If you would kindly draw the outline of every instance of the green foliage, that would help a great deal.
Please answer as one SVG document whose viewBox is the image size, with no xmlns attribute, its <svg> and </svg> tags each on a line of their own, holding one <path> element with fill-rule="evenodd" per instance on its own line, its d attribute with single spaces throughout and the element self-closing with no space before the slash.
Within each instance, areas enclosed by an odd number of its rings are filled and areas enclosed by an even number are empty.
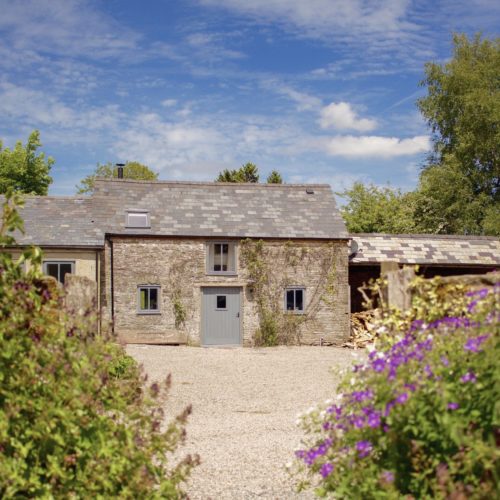
<svg viewBox="0 0 500 500">
<path fill-rule="evenodd" d="M 498 218 L 500 195 L 500 38 L 489 40 L 477 35 L 471 41 L 464 35 L 455 35 L 453 57 L 445 64 L 427 63 L 425 71 L 427 76 L 422 83 L 427 87 L 428 94 L 417 102 L 420 110 L 432 129 L 434 148 L 428 166 L 422 171 L 417 200 L 416 224 L 428 232 L 449 233 L 500 234 L 500 225 Z"/>
<path fill-rule="evenodd" d="M 307 434 L 304 448 L 297 451 L 297 470 L 302 486 L 313 484 L 319 496 L 332 495 L 336 498 L 493 498 L 498 495 L 499 465 L 500 454 L 496 445 L 500 418 L 500 394 L 498 357 L 500 353 L 500 289 L 498 285 L 464 294 L 464 287 L 436 280 L 418 280 L 412 308 L 415 319 L 409 327 L 399 316 L 386 323 L 386 332 L 364 362 L 356 366 L 340 385 L 337 398 L 309 411 L 300 421 Z"/>
<path fill-rule="evenodd" d="M 0 497 L 6 498 L 178 498 L 182 496 L 180 486 L 198 460 L 189 456 L 174 467 L 169 467 L 169 457 L 182 439 L 189 408 L 162 429 L 164 397 L 170 380 L 147 387 L 136 365 L 119 346 L 92 332 L 76 327 L 64 311 L 62 291 L 52 278 L 42 277 L 35 264 L 28 273 L 23 272 L 22 260 L 14 261 L 8 253 L 0 251 L 0 416 Z M 5 202 L 0 235 L 1 247 L 12 244 L 11 231 L 23 229 L 16 207 L 17 198 L 9 194 Z M 41 252 L 26 250 L 24 258 L 36 263 L 41 263 Z"/>
<path fill-rule="evenodd" d="M 176 290 L 176 291 L 173 295 L 172 300 L 175 322 L 175 328 L 179 329 L 185 324 L 187 317 L 187 312 L 181 299 L 181 294 L 180 290 Z"/>
<path fill-rule="evenodd" d="M 118 178 L 118 168 L 110 162 L 103 164 L 98 164 L 94 172 L 81 180 L 81 185 L 77 187 L 77 194 L 93 193 L 95 180 L 100 177 L 105 178 Z M 151 181 L 157 180 L 159 174 L 153 171 L 147 166 L 135 161 L 127 162 L 123 168 L 123 178 L 128 179 Z"/>
<path fill-rule="evenodd" d="M 269 184 L 281 184 L 283 183 L 283 179 L 281 175 L 277 170 L 273 170 L 268 176 L 266 182 Z"/>
<path fill-rule="evenodd" d="M 249 162 L 240 167 L 239 169 L 230 170 L 226 169 L 220 173 L 215 182 L 249 183 L 258 183 L 259 179 L 258 167 L 254 164 Z"/>
<path fill-rule="evenodd" d="M 218 182 L 245 183 L 259 183 L 259 177 L 258 167 L 254 164 L 249 162 L 237 169 L 230 170 L 226 169 L 219 173 L 219 174 L 215 181 Z M 283 181 L 281 174 L 274 169 L 269 175 L 267 179 L 267 183 L 281 184 Z"/>
<path fill-rule="evenodd" d="M 255 345 L 270 346 L 300 343 L 300 326 L 309 321 L 314 320 L 318 310 L 322 304 L 332 305 L 335 293 L 336 269 L 336 253 L 333 246 L 327 246 L 310 249 L 296 245 L 289 241 L 284 244 L 272 245 L 266 245 L 263 240 L 246 239 L 241 241 L 240 254 L 241 261 L 250 282 L 252 298 L 255 302 L 259 318 L 259 327 L 254 336 Z M 303 314 L 298 314 L 284 310 L 284 293 L 286 288 L 296 284 L 295 272 L 299 264 L 306 275 L 310 268 L 319 266 L 318 278 L 315 286 L 308 289 L 308 300 Z"/>
<path fill-rule="evenodd" d="M 52 179 L 49 175 L 50 170 L 54 162 L 53 158 L 49 157 L 46 158 L 44 153 L 37 153 L 37 149 L 42 146 L 39 131 L 35 130 L 30 134 L 25 147 L 19 140 L 13 149 L 4 148 L 0 140 L 0 193 L 5 193 L 10 190 L 25 193 L 40 195 L 47 195 L 48 191 L 48 186 L 52 183 Z"/>
<path fill-rule="evenodd" d="M 366 186 L 360 182 L 355 182 L 351 188 L 337 194 L 348 199 L 347 204 L 339 208 L 350 232 L 359 233 L 367 232 L 396 233 L 410 233 L 415 232 L 412 209 L 413 203 L 412 193 L 403 193 L 399 190 L 388 187 L 380 188 L 374 185 Z"/>
</svg>

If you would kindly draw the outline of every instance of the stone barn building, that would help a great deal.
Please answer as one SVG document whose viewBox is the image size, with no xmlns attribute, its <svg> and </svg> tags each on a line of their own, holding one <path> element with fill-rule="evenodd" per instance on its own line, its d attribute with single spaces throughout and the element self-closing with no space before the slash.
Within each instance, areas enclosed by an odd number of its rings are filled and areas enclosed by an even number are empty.
<svg viewBox="0 0 500 500">
<path fill-rule="evenodd" d="M 125 179 L 103 180 L 96 180 L 94 193 L 89 197 L 28 197 L 23 213 L 27 234 L 18 236 L 18 244 L 37 244 L 45 250 L 44 271 L 62 281 L 67 272 L 85 275 L 95 280 L 98 289 L 103 329 L 109 325 L 123 341 L 141 343 L 187 343 L 195 345 L 252 345 L 267 335 L 279 334 L 279 342 L 313 344 L 342 344 L 349 335 L 348 236 L 329 185 L 251 184 L 139 181 Z"/>
</svg>

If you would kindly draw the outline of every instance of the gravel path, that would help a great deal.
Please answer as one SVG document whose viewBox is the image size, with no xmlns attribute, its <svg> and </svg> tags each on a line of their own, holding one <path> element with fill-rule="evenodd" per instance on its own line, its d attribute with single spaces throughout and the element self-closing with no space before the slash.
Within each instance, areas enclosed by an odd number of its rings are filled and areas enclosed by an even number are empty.
<svg viewBox="0 0 500 500">
<path fill-rule="evenodd" d="M 187 426 L 187 441 L 181 453 L 199 453 L 203 464 L 194 469 L 186 489 L 192 499 L 311 498 L 310 492 L 299 495 L 294 492 L 294 485 L 283 465 L 293 458 L 293 451 L 300 441 L 303 432 L 294 425 L 298 414 L 314 404 L 332 397 L 339 378 L 338 371 L 352 364 L 355 355 L 353 351 L 330 347 L 282 347 L 261 349 L 241 348 L 205 348 L 129 345 L 126 351 L 144 365 L 150 381 L 164 379 L 168 372 L 172 374 L 173 385 L 166 410 L 168 415 L 174 415 L 188 404 L 192 403 L 193 411 Z"/>
</svg>

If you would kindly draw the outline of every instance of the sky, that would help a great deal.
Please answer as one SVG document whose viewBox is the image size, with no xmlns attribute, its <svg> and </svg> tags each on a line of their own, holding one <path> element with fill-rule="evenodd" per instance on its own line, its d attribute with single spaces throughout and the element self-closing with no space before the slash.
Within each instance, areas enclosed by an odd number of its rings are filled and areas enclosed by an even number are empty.
<svg viewBox="0 0 500 500">
<path fill-rule="evenodd" d="M 424 64 L 429 61 L 443 63 L 451 56 L 453 32 L 499 36 L 500 2 L 492 0 L 33 0 L 0 0 L 0 139 L 5 147 L 12 147 L 18 139 L 25 142 L 31 130 L 39 129 L 44 152 L 55 159 L 49 195 L 74 195 L 76 185 L 100 163 L 138 161 L 158 172 L 162 180 L 213 180 L 223 168 L 237 168 L 248 161 L 257 164 L 263 177 L 276 168 L 289 183 L 316 182 L 329 183 L 335 191 L 342 191 L 358 181 L 413 190 L 431 145 L 430 132 L 414 103 L 427 92 L 419 83 L 424 77 Z"/>
</svg>

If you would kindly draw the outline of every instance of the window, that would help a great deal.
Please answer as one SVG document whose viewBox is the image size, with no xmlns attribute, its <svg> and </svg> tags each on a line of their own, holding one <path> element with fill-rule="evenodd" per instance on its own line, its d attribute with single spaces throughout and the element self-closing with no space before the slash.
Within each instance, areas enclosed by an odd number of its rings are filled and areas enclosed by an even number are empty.
<svg viewBox="0 0 500 500">
<path fill-rule="evenodd" d="M 138 313 L 145 314 L 156 314 L 160 313 L 159 299 L 160 297 L 160 286 L 138 286 Z"/>
<path fill-rule="evenodd" d="M 131 211 L 127 211 L 126 218 L 126 227 L 139 228 L 150 228 L 150 223 L 149 212 L 144 210 L 133 210 L 135 211 L 129 210 Z"/>
<path fill-rule="evenodd" d="M 219 310 L 226 310 L 227 308 L 226 300 L 226 296 L 224 295 L 217 295 L 216 298 L 216 309 Z"/>
<path fill-rule="evenodd" d="M 208 244 L 208 259 L 207 272 L 211 274 L 236 274 L 236 247 L 234 243 L 224 242 L 216 242 Z"/>
<path fill-rule="evenodd" d="M 305 288 L 290 288 L 285 291 L 285 310 L 290 312 L 303 313 L 304 311 L 304 304 Z"/>
<path fill-rule="evenodd" d="M 66 274 L 74 274 L 74 262 L 70 261 L 43 261 L 43 270 L 44 274 L 54 277 L 58 281 L 63 284 L 64 284 Z"/>
</svg>

